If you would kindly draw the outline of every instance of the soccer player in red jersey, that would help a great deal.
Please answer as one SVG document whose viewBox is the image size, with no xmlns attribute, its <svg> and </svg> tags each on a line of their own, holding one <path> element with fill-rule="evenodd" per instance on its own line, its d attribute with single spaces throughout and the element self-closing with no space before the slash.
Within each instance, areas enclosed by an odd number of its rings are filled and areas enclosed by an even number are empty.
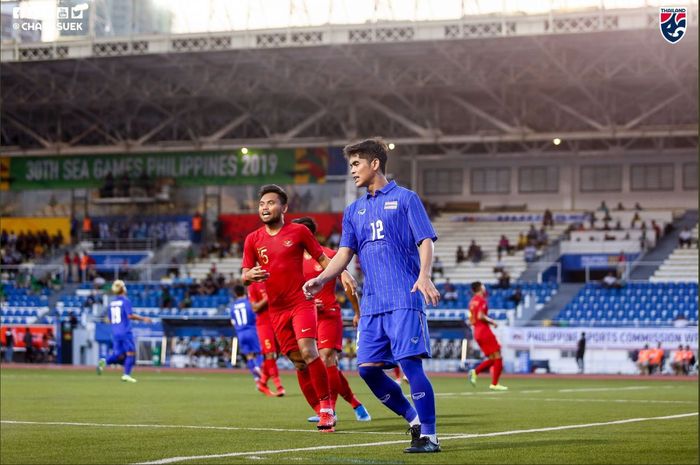
<svg viewBox="0 0 700 465">
<path fill-rule="evenodd" d="M 355 412 L 358 421 L 370 421 L 371 417 L 366 409 L 353 393 L 346 378 L 338 368 L 338 355 L 342 350 L 343 326 L 342 313 L 335 294 L 335 287 L 337 281 L 333 280 L 326 283 L 322 289 L 315 297 L 318 320 L 317 335 L 319 353 L 326 366 L 329 377 L 333 410 L 339 394 L 351 405 Z M 323 271 L 323 267 L 308 254 L 304 254 L 303 277 L 307 281 L 316 277 Z M 356 328 L 360 313 L 359 303 L 355 294 L 346 289 L 346 294 L 352 305 L 355 315 L 353 323 Z M 301 217 L 291 222 L 304 225 L 315 235 L 317 228 L 315 221 L 309 217 Z M 329 248 L 322 246 L 323 252 L 330 260 L 337 252 Z M 318 404 L 310 403 L 311 407 L 318 412 Z M 318 417 L 310 417 L 308 421 L 313 421 Z"/>
<path fill-rule="evenodd" d="M 264 360 L 262 366 L 262 375 L 261 382 L 265 389 L 270 378 L 276 386 L 276 395 L 280 397 L 285 395 L 285 391 L 280 380 L 278 367 L 276 363 L 278 348 L 268 310 L 268 299 L 264 284 L 257 282 L 252 282 L 248 288 L 248 296 L 256 316 L 256 328 Z M 269 391 L 262 391 L 267 395 Z"/>
<path fill-rule="evenodd" d="M 303 272 L 303 257 L 305 250 L 325 268 L 330 261 L 324 254 L 319 243 L 305 226 L 294 224 L 285 224 L 284 215 L 287 211 L 287 193 L 277 185 L 266 185 L 260 189 L 259 214 L 264 226 L 249 234 L 245 239 L 242 267 L 242 277 L 245 285 L 255 282 L 265 282 L 268 299 L 268 307 L 276 338 L 283 353 L 294 363 L 302 392 L 306 395 L 314 390 L 320 407 L 318 429 L 327 432 L 334 432 L 335 418 L 331 403 L 329 382 L 326 367 L 320 358 L 316 342 L 317 332 L 317 316 L 314 302 L 307 299 L 301 288 L 305 282 Z M 356 283 L 352 280 L 343 284 L 355 291 Z"/>
<path fill-rule="evenodd" d="M 477 375 L 487 370 L 492 367 L 492 383 L 489 388 L 495 391 L 504 391 L 509 388 L 499 384 L 499 379 L 503 368 L 500 345 L 496 337 L 491 330 L 490 326 L 497 327 L 497 323 L 488 316 L 488 311 L 486 290 L 483 284 L 478 281 L 474 281 L 471 286 L 473 296 L 469 305 L 469 316 L 473 329 L 475 339 L 481 350 L 488 357 L 474 369 L 470 370 L 468 376 L 469 382 L 476 387 Z"/>
</svg>

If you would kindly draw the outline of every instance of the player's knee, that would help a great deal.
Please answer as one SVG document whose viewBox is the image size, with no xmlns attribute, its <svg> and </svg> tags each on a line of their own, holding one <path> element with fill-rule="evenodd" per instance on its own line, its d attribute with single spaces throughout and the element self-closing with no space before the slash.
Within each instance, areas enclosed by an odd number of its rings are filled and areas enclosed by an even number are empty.
<svg viewBox="0 0 700 465">
<path fill-rule="evenodd" d="M 293 363 L 296 369 L 302 371 L 300 370 L 304 370 L 307 368 L 307 364 L 302 360 L 298 360 L 300 361 L 293 361 Z"/>
<path fill-rule="evenodd" d="M 336 355 L 335 350 L 331 349 L 322 349 L 318 352 L 325 366 L 329 367 L 337 365 L 337 359 Z"/>
<path fill-rule="evenodd" d="M 363 364 L 358 367 L 358 372 L 362 379 L 366 381 L 375 377 L 382 372 L 382 368 L 376 364 Z"/>
<path fill-rule="evenodd" d="M 319 357 L 319 353 L 315 346 L 310 346 L 312 347 L 305 347 L 301 349 L 301 355 L 303 359 L 307 364 L 312 362 L 314 360 Z"/>
</svg>

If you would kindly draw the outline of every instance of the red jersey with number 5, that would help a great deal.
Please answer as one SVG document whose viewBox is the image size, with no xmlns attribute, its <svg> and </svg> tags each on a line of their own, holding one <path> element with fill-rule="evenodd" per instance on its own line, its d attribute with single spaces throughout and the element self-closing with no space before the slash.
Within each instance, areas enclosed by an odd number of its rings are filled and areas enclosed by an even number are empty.
<svg viewBox="0 0 700 465">
<path fill-rule="evenodd" d="M 304 250 L 317 260 L 323 253 L 321 246 L 306 226 L 294 223 L 284 224 L 277 234 L 271 236 L 264 226 L 251 233 L 246 237 L 243 254 L 242 268 L 252 268 L 259 265 L 270 274 L 268 279 L 264 282 L 268 297 L 268 308 L 271 312 L 289 309 L 307 300 L 301 288 L 305 282 L 303 271 Z"/>
<path fill-rule="evenodd" d="M 478 319 L 479 312 L 485 314 L 483 315 L 488 315 L 488 311 L 487 300 L 481 295 L 475 295 L 471 300 L 469 306 L 470 318 L 470 322 L 474 328 L 474 331 L 477 332 L 486 329 L 490 329 L 488 323 Z"/>
</svg>

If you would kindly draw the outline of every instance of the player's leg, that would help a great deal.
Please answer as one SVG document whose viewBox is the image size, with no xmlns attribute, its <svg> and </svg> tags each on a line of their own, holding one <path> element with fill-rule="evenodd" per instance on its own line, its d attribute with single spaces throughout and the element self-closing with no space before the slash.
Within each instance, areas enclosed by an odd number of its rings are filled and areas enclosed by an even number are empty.
<svg viewBox="0 0 700 465">
<path fill-rule="evenodd" d="M 420 421 L 415 409 L 404 395 L 400 387 L 384 372 L 384 368 L 392 367 L 396 364 L 391 353 L 391 346 L 389 338 L 384 331 L 382 323 L 383 315 L 361 315 L 358 330 L 357 357 L 358 369 L 359 373 L 374 395 L 389 409 L 399 416 L 403 417 L 408 422 L 413 438 L 420 435 Z"/>
<path fill-rule="evenodd" d="M 262 370 L 265 378 L 263 383 L 267 384 L 267 380 L 271 378 L 276 387 L 278 396 L 284 395 L 284 390 L 279 377 L 279 372 L 276 361 L 277 357 L 278 349 L 273 328 L 271 324 L 262 324 L 256 327 L 264 359 L 262 363 Z"/>
<path fill-rule="evenodd" d="M 421 424 L 420 436 L 404 451 L 410 453 L 438 452 L 440 448 L 436 431 L 436 420 L 435 397 L 432 385 L 423 368 L 422 359 L 431 357 L 430 340 L 426 316 L 422 311 L 395 311 L 388 314 L 383 323 L 385 331 L 389 336 L 392 354 L 398 361 L 409 383 L 414 406 Z"/>
<path fill-rule="evenodd" d="M 328 311 L 322 311 L 318 313 L 317 336 L 319 354 L 326 368 L 328 374 L 331 402 L 332 408 L 335 410 L 336 401 L 341 388 L 340 373 L 337 366 L 338 362 L 337 354 L 342 348 L 342 336 L 343 326 L 341 314 L 339 308 L 335 308 Z"/>
<path fill-rule="evenodd" d="M 501 354 L 499 345 L 496 350 L 488 356 L 493 360 L 492 380 L 492 384 L 488 387 L 492 390 L 503 391 L 509 389 L 499 383 L 500 377 L 502 373 L 503 366 Z"/>
<path fill-rule="evenodd" d="M 123 381 L 134 383 L 137 381 L 132 376 L 131 378 L 131 373 L 135 364 L 135 346 L 134 342 L 133 337 L 127 337 L 124 342 L 126 347 L 126 357 L 124 361 L 124 372 L 121 378 L 122 382 Z"/>
</svg>

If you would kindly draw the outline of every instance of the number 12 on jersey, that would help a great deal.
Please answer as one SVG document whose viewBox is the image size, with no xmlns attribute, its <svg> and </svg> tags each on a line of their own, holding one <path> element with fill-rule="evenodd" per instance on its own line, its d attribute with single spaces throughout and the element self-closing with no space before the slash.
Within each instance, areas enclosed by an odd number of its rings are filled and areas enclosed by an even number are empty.
<svg viewBox="0 0 700 465">
<path fill-rule="evenodd" d="M 382 239 L 385 237 L 384 234 L 384 228 L 382 220 L 377 220 L 377 221 L 370 223 L 370 224 L 372 231 L 372 239 L 370 240 L 374 241 L 378 239 Z"/>
</svg>

